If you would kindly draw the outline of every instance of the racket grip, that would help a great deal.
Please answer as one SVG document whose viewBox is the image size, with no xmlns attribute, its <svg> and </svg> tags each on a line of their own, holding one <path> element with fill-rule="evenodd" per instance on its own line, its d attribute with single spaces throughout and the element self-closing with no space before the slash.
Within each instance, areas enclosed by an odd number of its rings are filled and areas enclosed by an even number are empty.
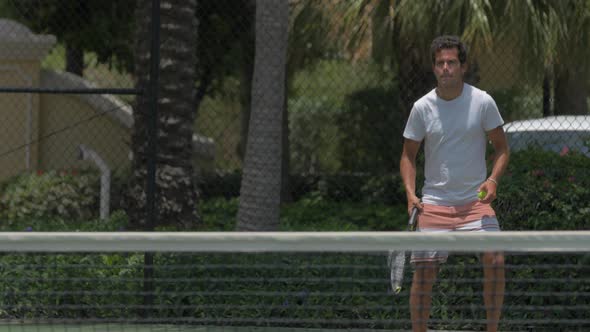
<svg viewBox="0 0 590 332">
<path fill-rule="evenodd" d="M 416 207 L 415 206 L 412 210 L 410 218 L 408 224 L 408 229 L 409 231 L 413 231 L 415 229 L 416 223 L 416 219 L 418 211 L 418 208 Z"/>
</svg>

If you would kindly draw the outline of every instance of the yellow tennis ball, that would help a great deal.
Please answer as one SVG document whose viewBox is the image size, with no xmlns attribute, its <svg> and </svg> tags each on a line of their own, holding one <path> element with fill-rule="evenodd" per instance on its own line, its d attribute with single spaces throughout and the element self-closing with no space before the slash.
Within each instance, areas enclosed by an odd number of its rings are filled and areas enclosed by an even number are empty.
<svg viewBox="0 0 590 332">
<path fill-rule="evenodd" d="M 487 193 L 488 192 L 482 191 L 481 190 L 478 194 L 478 198 L 480 199 L 484 199 L 486 197 Z"/>
</svg>

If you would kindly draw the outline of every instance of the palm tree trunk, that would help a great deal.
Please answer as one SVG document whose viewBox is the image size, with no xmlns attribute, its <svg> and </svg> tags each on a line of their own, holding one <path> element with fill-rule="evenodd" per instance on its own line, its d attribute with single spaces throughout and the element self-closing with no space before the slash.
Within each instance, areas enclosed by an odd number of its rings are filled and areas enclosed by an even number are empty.
<svg viewBox="0 0 590 332">
<path fill-rule="evenodd" d="M 288 19 L 289 9 L 287 0 L 256 0 L 256 46 L 253 87 L 252 92 L 252 113 L 250 117 L 249 130 L 239 204 L 237 229 L 244 231 L 269 231 L 278 229 L 281 196 L 282 127 L 285 89 L 286 59 L 288 35 Z"/>
<path fill-rule="evenodd" d="M 244 160 L 246 147 L 248 138 L 249 124 L 251 113 L 251 99 L 253 75 L 255 51 L 255 33 L 254 20 L 256 4 L 255 0 L 244 0 L 244 15 L 252 15 L 252 19 L 244 20 L 249 23 L 243 30 L 240 36 L 241 59 L 240 74 L 240 97 L 241 115 L 240 140 L 236 149 L 238 156 L 243 163 Z"/>
<path fill-rule="evenodd" d="M 542 105 L 543 117 L 547 117 L 551 115 L 552 114 L 551 105 L 551 73 L 549 69 L 545 69 L 542 86 L 542 99 L 543 101 Z"/>
<path fill-rule="evenodd" d="M 66 52 L 66 66 L 65 71 L 75 74 L 81 77 L 83 76 L 84 62 L 84 53 L 82 49 L 76 48 L 66 43 L 65 54 Z"/>
<path fill-rule="evenodd" d="M 65 42 L 65 71 L 72 73 L 81 77 L 83 76 L 84 64 L 84 50 L 70 41 Z M 81 0 L 76 0 L 74 1 L 70 1 L 71 8 L 77 12 L 82 13 L 86 13 L 89 11 L 87 1 Z M 70 28 L 73 31 L 80 30 L 82 24 L 80 20 L 75 19 L 70 22 L 71 24 Z"/>
<path fill-rule="evenodd" d="M 197 0 L 189 0 L 174 4 L 169 1 L 161 1 L 161 59 L 159 67 L 160 83 L 158 90 L 158 121 L 156 168 L 156 189 L 155 187 L 158 225 L 167 224 L 190 229 L 199 220 L 196 211 L 197 198 L 193 178 L 194 173 L 192 164 L 193 154 L 192 138 L 195 115 L 195 78 L 196 56 L 195 47 L 197 24 L 195 16 Z M 148 229 L 146 211 L 146 185 L 148 156 L 147 144 L 148 140 L 147 125 L 149 118 L 149 96 L 145 94 L 137 97 L 134 112 L 134 130 L 132 134 L 133 168 L 128 200 L 128 211 L 131 227 L 141 229 Z M 137 87 L 145 89 L 149 82 L 150 40 L 149 29 L 151 4 L 151 0 L 139 0 L 136 13 L 138 25 L 136 44 L 136 65 L 135 74 Z"/>
<path fill-rule="evenodd" d="M 588 104 L 587 99 L 588 95 L 587 88 L 587 78 L 584 73 L 584 71 L 578 71 L 577 68 L 571 68 L 563 67 L 555 70 L 555 79 L 554 94 L 555 102 L 554 109 L 555 115 L 583 115 L 588 114 Z"/>
<path fill-rule="evenodd" d="M 407 48 L 398 48 L 401 52 L 398 56 L 399 62 L 399 84 L 401 104 L 402 110 L 405 114 L 404 118 L 408 117 L 413 104 L 417 100 L 433 88 L 436 83 L 432 71 L 424 65 L 423 55 L 417 48 L 408 43 Z"/>
<path fill-rule="evenodd" d="M 288 92 L 289 90 L 288 85 L 288 81 L 286 78 L 285 83 L 285 88 L 282 121 L 282 136 L 281 140 L 282 144 L 281 173 L 281 204 L 286 203 L 292 202 L 293 199 L 291 191 L 290 182 L 290 148 L 289 133 L 290 135 L 289 127 L 288 104 Z"/>
<path fill-rule="evenodd" d="M 147 123 L 149 119 L 150 101 L 148 94 L 143 94 L 136 97 L 133 114 L 134 123 L 131 136 L 132 164 L 132 172 L 128 189 L 125 198 L 125 204 L 131 228 L 138 229 L 148 230 L 149 227 L 147 217 L 147 180 L 148 148 L 147 144 L 148 140 L 148 128 Z M 137 24 L 135 40 L 135 62 L 134 75 L 136 80 L 135 84 L 137 88 L 147 91 L 149 86 L 150 50 L 150 42 L 152 38 L 150 34 L 151 12 L 151 1 L 147 0 L 138 0 L 135 13 L 135 17 Z"/>
<path fill-rule="evenodd" d="M 179 2 L 168 0 L 162 2 L 162 41 L 160 75 L 161 84 L 159 106 L 160 111 L 158 139 L 158 150 L 157 187 L 160 195 L 159 204 L 160 216 L 163 222 L 167 222 L 185 227 L 191 227 L 199 220 L 196 211 L 197 200 L 196 191 L 193 179 L 194 174 L 193 165 L 193 139 L 196 110 L 194 103 L 196 94 L 195 84 L 196 78 L 196 58 L 197 22 L 195 13 L 197 6 L 197 0 L 187 0 Z"/>
</svg>

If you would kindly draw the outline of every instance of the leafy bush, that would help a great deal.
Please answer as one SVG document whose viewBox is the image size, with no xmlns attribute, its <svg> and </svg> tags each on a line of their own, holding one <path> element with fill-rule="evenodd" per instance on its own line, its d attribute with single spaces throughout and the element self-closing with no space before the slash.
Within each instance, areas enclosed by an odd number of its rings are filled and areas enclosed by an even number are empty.
<svg viewBox="0 0 590 332">
<path fill-rule="evenodd" d="M 237 171 L 232 172 L 205 172 L 200 176 L 196 177 L 196 181 L 199 192 L 199 196 L 204 200 L 221 197 L 228 198 L 238 197 L 239 196 L 241 181 L 241 172 Z"/>
<path fill-rule="evenodd" d="M 390 292 L 385 253 L 345 253 L 320 252 L 316 253 L 159 253 L 155 255 L 153 287 L 155 308 L 150 312 L 150 318 L 162 322 L 180 322 L 198 318 L 231 324 L 247 321 L 268 326 L 328 328 L 365 327 L 369 320 L 375 320 L 371 328 L 408 329 L 409 311 L 408 298 L 412 269 L 407 268 L 402 293 L 394 297 Z M 45 319 L 140 319 L 144 296 L 143 254 L 139 253 L 73 254 L 20 254 L 9 253 L 0 256 L 0 290 L 4 295 L 0 300 L 0 319 L 41 322 Z M 564 303 L 562 299 L 536 295 L 550 291 L 583 293 L 590 290 L 580 282 L 555 282 L 583 277 L 584 263 L 581 253 L 568 256 L 566 262 L 563 255 L 523 256 L 509 257 L 509 263 L 523 268 L 510 269 L 507 274 L 507 304 L 503 319 L 520 320 L 524 317 L 532 321 L 553 318 L 580 320 L 585 318 L 585 310 L 543 310 L 544 305 Z M 481 264 L 474 256 L 453 254 L 442 268 L 433 299 L 433 320 L 438 320 L 437 329 L 452 330 L 479 330 L 485 315 L 482 298 Z M 565 264 L 569 267 L 543 271 L 543 277 L 539 278 L 539 265 L 551 263 Z M 588 306 L 588 298 L 574 296 L 566 300 L 569 305 Z M 522 326 L 509 325 L 505 330 L 523 330 Z M 541 309 L 532 311 L 531 306 Z"/>
<path fill-rule="evenodd" d="M 494 205 L 503 229 L 508 230 L 573 230 L 590 229 L 590 208 L 587 203 L 590 199 L 590 177 L 587 172 L 590 167 L 590 159 L 580 154 L 571 153 L 561 156 L 555 153 L 538 150 L 527 150 L 512 154 L 509 166 L 498 190 L 498 198 Z"/>
<path fill-rule="evenodd" d="M 542 117 L 542 100 L 540 90 L 538 87 L 533 87 L 525 85 L 517 88 L 501 89 L 490 91 L 490 94 L 494 99 L 505 121 L 508 122 L 516 120 Z"/>
<path fill-rule="evenodd" d="M 390 206 L 377 203 L 341 203 L 325 200 L 319 195 L 312 194 L 296 202 L 286 205 L 281 208 L 281 231 L 357 231 L 400 230 L 404 228 L 407 218 L 404 205 Z M 212 231 L 231 231 L 235 230 L 238 200 L 232 199 L 217 198 L 201 202 L 200 207 L 203 223 L 199 230 Z"/>
<path fill-rule="evenodd" d="M 0 224 L 0 231 L 21 232 L 19 231 L 34 232 L 53 232 L 57 231 L 62 232 L 102 232 L 125 231 L 128 224 L 128 219 L 126 213 L 122 210 L 116 210 L 111 212 L 110 216 L 105 221 L 97 217 L 92 219 L 74 219 L 64 218 L 54 215 L 50 215 L 36 218 L 12 220 L 8 223 L 4 223 Z"/>
<path fill-rule="evenodd" d="M 32 173 L 28 173 L 17 176 L 1 185 L 2 195 L 0 202 L 0 217 L 9 224 L 19 220 L 38 220 L 46 218 L 77 219 L 89 219 L 97 213 L 98 209 L 99 189 L 98 175 L 91 172 L 81 172 L 75 171 L 56 171 Z"/>
<path fill-rule="evenodd" d="M 281 231 L 371 231 L 402 230 L 407 222 L 407 212 L 405 212 L 405 206 L 398 205 L 394 206 L 388 206 L 383 204 L 369 203 L 349 203 L 345 204 L 323 200 L 320 196 L 311 195 L 310 197 L 303 199 L 296 203 L 283 207 L 281 217 Z"/>
<path fill-rule="evenodd" d="M 315 198 L 319 196 L 325 200 L 339 202 L 356 202 L 379 203 L 395 205 L 405 203 L 405 195 L 400 175 L 396 174 L 373 175 L 366 173 L 348 174 L 299 174 L 291 175 L 289 181 L 291 193 L 294 201 L 302 200 L 312 194 Z M 239 197 L 241 177 L 241 172 L 232 172 L 228 173 L 214 173 L 206 174 L 198 179 L 198 185 L 202 202 L 206 202 L 211 199 L 216 200 L 220 198 L 230 199 Z M 422 172 L 418 172 L 419 181 Z"/>
<path fill-rule="evenodd" d="M 307 255 L 299 253 L 285 254 L 250 253 L 246 254 L 163 254 L 156 255 L 154 274 L 155 303 L 165 303 L 153 315 L 163 321 L 186 317 L 224 320 L 234 318 L 257 321 L 261 318 L 314 319 L 319 322 L 306 327 L 338 327 L 329 321 L 355 322 L 362 318 L 379 320 L 373 328 L 409 328 L 408 293 L 393 298 L 388 289 L 388 272 L 384 254 L 318 253 Z M 71 255 L 29 254 L 24 255 L 6 254 L 0 256 L 0 290 L 5 294 L 0 305 L 8 309 L 0 312 L 0 317 L 9 319 L 86 317 L 135 317 L 142 304 L 143 255 L 134 254 L 75 254 Z M 590 165 L 590 159 L 576 154 L 560 155 L 541 151 L 525 151 L 512 154 L 511 163 L 502 181 L 495 206 L 504 229 L 587 229 L 588 225 L 589 178 L 586 171 Z M 404 202 L 390 204 L 385 202 L 389 197 L 401 194 L 399 176 L 375 177 L 354 175 L 337 178 L 305 177 L 300 180 L 308 185 L 308 193 L 297 201 L 282 208 L 281 221 L 283 231 L 323 231 L 392 230 L 403 229 L 407 218 Z M 589 287 L 573 282 L 564 283 L 558 280 L 574 280 L 582 275 L 581 268 L 588 265 L 588 256 L 578 253 L 566 256 L 545 254 L 509 256 L 508 265 L 522 267 L 507 271 L 507 292 L 521 295 L 509 297 L 510 309 L 502 314 L 505 319 L 544 319 L 548 317 L 573 320 L 585 318 L 583 310 L 563 312 L 527 311 L 526 307 L 560 303 L 551 298 L 535 296 L 539 292 L 555 290 L 569 292 L 587 292 Z M 440 280 L 436 285 L 432 317 L 449 323 L 437 325 L 439 329 L 482 328 L 478 325 L 466 326 L 460 321 L 485 318 L 481 293 L 481 262 L 473 255 L 453 255 L 441 269 Z M 199 206 L 204 222 L 203 230 L 234 230 L 238 198 L 220 198 L 202 200 Z M 339 200 L 346 183 L 357 191 L 356 202 Z M 567 263 L 569 267 L 541 271 L 546 282 L 540 283 L 538 267 Z M 412 270 L 408 268 L 403 289 L 408 291 Z M 125 219 L 122 213 L 107 222 L 124 224 Z M 589 301 L 577 297 L 571 304 L 587 306 Z M 93 293 L 97 288 L 108 297 Z M 82 266 L 84 270 L 71 269 L 72 266 Z M 89 222 L 88 227 L 101 227 Z M 292 328 L 296 323 L 284 323 Z"/>
<path fill-rule="evenodd" d="M 354 157 L 343 154 L 343 148 L 352 143 L 357 143 L 362 147 L 370 149 L 376 135 L 371 134 L 386 135 L 375 139 L 389 141 L 393 134 L 389 131 L 366 131 L 367 126 L 380 124 L 371 121 L 375 119 L 388 119 L 392 118 L 391 95 L 384 92 L 391 84 L 393 73 L 371 63 L 357 63 L 353 65 L 345 61 L 337 60 L 323 60 L 311 68 L 297 72 L 294 78 L 288 103 L 289 115 L 289 130 L 291 169 L 293 173 L 325 173 L 350 172 L 358 170 L 349 168 L 343 164 L 345 157 L 351 162 Z M 347 132 L 351 125 L 355 125 L 356 118 L 362 118 L 363 127 L 359 129 L 362 137 L 356 137 L 357 131 Z M 381 100 L 370 100 L 376 95 Z M 382 151 L 386 151 L 384 146 L 378 146 Z M 362 153 L 369 153 L 372 151 L 366 150 Z M 368 106 L 369 112 L 364 111 Z"/>
<path fill-rule="evenodd" d="M 203 223 L 200 230 L 211 231 L 209 230 L 220 231 L 235 231 L 236 219 L 238 208 L 238 199 L 236 198 L 227 199 L 223 198 L 215 198 L 200 202 L 199 207 Z"/>
<path fill-rule="evenodd" d="M 291 98 L 288 103 L 289 115 L 290 161 L 292 170 L 299 173 L 320 172 L 335 172 L 339 170 L 341 166 L 336 150 L 341 142 L 340 134 L 336 122 L 336 117 L 338 105 L 328 98 L 322 97 L 316 97 L 312 98 L 304 96 L 295 98 Z"/>
<path fill-rule="evenodd" d="M 403 139 L 402 134 L 405 123 L 405 113 L 400 105 L 400 99 L 395 86 L 381 86 L 357 91 L 347 96 L 346 102 L 342 112 L 337 114 L 337 123 L 344 143 L 338 146 L 339 158 L 342 163 L 342 170 L 348 172 L 368 172 L 374 174 L 388 173 L 397 168 L 401 154 Z"/>
</svg>

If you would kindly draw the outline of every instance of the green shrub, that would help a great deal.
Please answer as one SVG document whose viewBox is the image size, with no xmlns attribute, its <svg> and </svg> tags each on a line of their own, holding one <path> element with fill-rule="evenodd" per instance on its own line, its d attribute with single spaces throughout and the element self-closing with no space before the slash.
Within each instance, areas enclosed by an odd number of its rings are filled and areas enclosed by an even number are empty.
<svg viewBox="0 0 590 332">
<path fill-rule="evenodd" d="M 516 120 L 542 117 L 542 103 L 541 88 L 524 85 L 517 88 L 502 89 L 491 91 L 489 92 L 496 102 L 504 120 L 508 122 Z"/>
<path fill-rule="evenodd" d="M 65 171 L 51 171 L 49 172 L 28 173 L 17 176 L 2 184 L 2 195 L 0 199 L 0 216 L 5 223 L 9 225 L 20 220 L 42 220 L 58 218 L 58 219 L 71 220 L 90 219 L 98 213 L 99 186 L 98 175 L 91 172 Z"/>
<path fill-rule="evenodd" d="M 313 194 L 294 203 L 284 205 L 281 210 L 281 231 L 359 231 L 400 230 L 404 228 L 407 218 L 404 206 L 398 205 L 392 206 L 376 203 L 341 203 L 325 200 L 321 196 Z M 235 230 L 238 203 L 238 199 L 229 199 L 217 198 L 201 202 L 199 207 L 203 220 L 203 225 L 197 230 L 214 231 L 231 231 Z"/>
<path fill-rule="evenodd" d="M 311 196 L 294 203 L 283 207 L 281 217 L 281 231 L 370 231 L 403 230 L 407 221 L 407 214 L 405 211 L 405 206 L 398 205 L 392 206 L 374 203 L 341 203 L 323 200 L 320 196 Z"/>
<path fill-rule="evenodd" d="M 201 230 L 210 231 L 210 230 L 219 231 L 235 231 L 236 219 L 238 208 L 238 199 L 236 198 L 227 199 L 223 198 L 213 198 L 205 201 L 201 201 L 199 205 L 200 214 L 204 225 L 200 226 Z"/>
<path fill-rule="evenodd" d="M 196 318 L 216 320 L 232 324 L 231 319 L 249 320 L 273 326 L 321 328 L 351 328 L 359 319 L 376 320 L 372 328 L 407 329 L 409 314 L 408 294 L 412 269 L 407 267 L 402 295 L 394 296 L 390 293 L 385 253 L 311 253 L 157 253 L 154 258 L 154 308 L 150 318 L 163 322 Z M 45 318 L 106 319 L 136 319 L 140 317 L 144 296 L 143 254 L 139 253 L 8 254 L 0 255 L 1 319 L 42 322 Z M 561 255 L 509 257 L 509 263 L 523 268 L 507 271 L 507 289 L 508 294 L 503 320 L 512 320 L 553 318 L 579 320 L 585 318 L 586 310 L 567 310 L 551 312 L 542 310 L 544 306 L 562 303 L 584 307 L 590 303 L 582 296 L 563 299 L 535 295 L 551 291 L 585 294 L 590 289 L 579 282 L 562 282 L 582 277 L 584 269 L 581 254 L 573 254 L 564 261 Z M 434 292 L 432 319 L 445 321 L 435 325 L 439 330 L 479 330 L 486 313 L 483 308 L 480 263 L 474 256 L 454 255 L 449 258 L 449 264 L 444 264 Z M 570 265 L 544 272 L 540 279 L 537 268 L 550 262 Z M 523 330 L 523 326 L 507 326 L 506 330 Z M 541 310 L 530 310 L 531 305 Z M 277 319 L 267 323 L 264 319 Z M 357 327 L 365 327 L 362 321 Z"/>
<path fill-rule="evenodd" d="M 322 321 L 354 322 L 360 318 L 382 320 L 373 328 L 408 328 L 408 293 L 393 298 L 388 289 L 388 269 L 385 263 L 385 254 L 319 253 L 308 255 L 299 253 L 283 254 L 252 253 L 246 254 L 164 254 L 155 255 L 155 302 L 166 304 L 153 315 L 163 320 L 181 317 L 218 319 L 239 318 L 256 320 L 261 318 L 314 319 L 321 322 L 306 327 L 338 327 Z M 7 309 L 0 313 L 0 318 L 17 319 L 52 317 L 133 317 L 142 302 L 143 255 L 131 254 L 16 255 L 11 254 L 0 255 L 0 290 L 4 295 L 0 304 Z M 562 156 L 543 151 L 523 151 L 512 154 L 511 163 L 500 185 L 498 200 L 494 203 L 504 230 L 559 229 L 588 229 L 589 175 L 590 159 L 576 154 Z M 399 176 L 356 176 L 300 178 L 309 188 L 306 195 L 281 209 L 281 226 L 283 231 L 375 231 L 404 229 L 407 218 L 404 202 L 385 202 L 391 197 L 402 194 Z M 529 306 L 538 307 L 559 302 L 555 299 L 533 295 L 540 292 L 587 292 L 589 287 L 573 282 L 562 282 L 580 277 L 589 259 L 582 252 L 565 256 L 544 254 L 510 256 L 506 259 L 509 265 L 522 267 L 507 271 L 507 291 L 511 294 L 524 294 L 508 298 L 509 309 L 502 314 L 505 319 L 541 318 L 584 319 L 585 311 L 552 312 L 524 310 Z M 480 325 L 465 326 L 461 320 L 485 318 L 481 293 L 481 262 L 472 255 L 453 255 L 441 269 L 440 280 L 436 285 L 432 317 L 449 322 L 436 327 L 442 329 L 480 329 Z M 229 231 L 235 229 L 238 198 L 220 198 L 201 200 L 199 207 L 204 223 L 201 230 Z M 126 223 L 122 212 L 108 221 L 109 225 Z M 340 199 L 348 196 L 341 187 L 356 191 L 355 201 Z M 408 268 L 403 290 L 408 291 L 412 270 Z M 589 301 L 577 297 L 571 304 L 587 306 Z M 539 266 L 558 266 L 554 264 L 571 266 L 539 271 Z M 67 266 L 85 266 L 80 272 Z M 97 288 L 110 296 L 93 293 Z M 540 272 L 547 281 L 538 283 Z M 100 227 L 100 224 L 86 223 L 87 227 Z M 124 302 L 124 308 L 114 306 Z M 80 293 L 67 292 L 74 289 Z"/>
<path fill-rule="evenodd" d="M 498 198 L 494 205 L 503 229 L 508 230 L 575 230 L 590 229 L 590 179 L 588 172 L 590 168 L 590 158 L 577 154 L 569 154 L 561 156 L 555 153 L 537 150 L 526 150 L 526 151 L 512 153 L 509 166 L 498 190 Z"/>
<path fill-rule="evenodd" d="M 346 146 L 356 143 L 365 150 L 360 153 L 367 156 L 365 166 L 376 160 L 386 159 L 379 156 L 369 160 L 375 150 L 384 151 L 388 156 L 396 152 L 385 150 L 391 142 L 392 132 L 386 128 L 386 124 L 380 125 L 385 119 L 389 125 L 396 115 L 392 105 L 394 98 L 390 92 L 392 72 L 370 62 L 351 64 L 341 60 L 323 60 L 308 69 L 297 72 L 292 83 L 290 97 L 288 101 L 291 171 L 297 173 L 329 173 L 358 171 L 357 164 L 344 166 L 343 163 L 353 163 L 357 155 L 351 156 L 345 154 Z M 357 119 L 362 120 L 361 127 L 350 128 L 356 124 Z M 366 129 L 379 125 L 379 130 Z M 392 126 L 396 127 L 400 124 L 394 122 Z M 386 162 L 380 162 L 377 166 L 381 166 Z M 339 77 L 335 82 L 334 77 Z M 374 144 L 376 140 L 380 144 Z"/>
<path fill-rule="evenodd" d="M 238 197 L 239 196 L 241 181 L 241 171 L 234 171 L 232 172 L 206 172 L 196 178 L 197 187 L 199 191 L 199 197 L 205 201 L 212 198 L 217 198 L 221 197 L 228 198 Z"/>
<path fill-rule="evenodd" d="M 73 219 L 63 218 L 59 216 L 46 216 L 35 218 L 14 220 L 9 223 L 4 223 L 0 224 L 0 231 L 16 231 L 39 232 L 101 232 L 124 231 L 128 224 L 127 214 L 122 210 L 116 210 L 111 212 L 110 216 L 106 220 L 102 220 L 97 217 L 92 219 Z"/>
<path fill-rule="evenodd" d="M 390 86 L 382 86 L 363 89 L 348 95 L 342 112 L 337 113 L 337 122 L 342 142 L 338 147 L 338 157 L 342 164 L 342 171 L 349 172 L 367 172 L 373 174 L 381 174 L 388 173 L 397 167 L 401 155 L 403 139 L 402 134 L 405 123 L 405 113 L 400 105 L 400 99 L 395 85 L 390 84 Z"/>
<path fill-rule="evenodd" d="M 405 203 L 405 194 L 401 178 L 399 174 L 372 175 L 367 173 L 347 174 L 293 174 L 289 180 L 290 190 L 294 201 L 304 199 L 310 195 L 331 201 L 340 202 L 356 202 L 379 203 L 394 205 Z M 239 197 L 241 177 L 241 172 L 232 172 L 228 173 L 209 173 L 199 178 L 198 187 L 200 191 L 200 196 L 203 202 L 220 198 L 230 199 Z"/>
<path fill-rule="evenodd" d="M 318 172 L 336 172 L 341 168 L 341 163 L 338 159 L 336 150 L 341 141 L 336 118 L 338 106 L 334 101 L 327 98 L 303 96 L 289 99 L 288 107 L 289 111 L 289 137 L 290 161 L 292 170 L 299 173 Z"/>
</svg>

